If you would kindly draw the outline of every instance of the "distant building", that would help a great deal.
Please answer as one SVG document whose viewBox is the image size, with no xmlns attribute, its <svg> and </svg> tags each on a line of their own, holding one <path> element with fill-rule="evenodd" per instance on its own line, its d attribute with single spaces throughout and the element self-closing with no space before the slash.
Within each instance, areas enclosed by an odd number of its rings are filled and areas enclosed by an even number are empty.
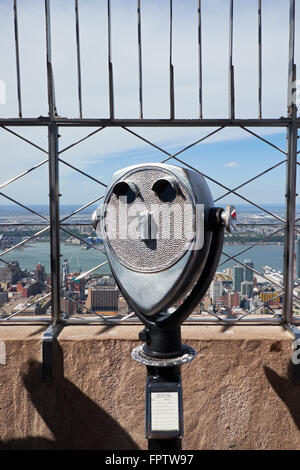
<svg viewBox="0 0 300 470">
<path fill-rule="evenodd" d="M 217 302 L 220 298 L 221 296 L 222 298 L 223 288 L 222 281 L 213 280 L 210 285 L 210 296 L 212 300 L 213 303 Z"/>
<path fill-rule="evenodd" d="M 20 303 L 13 309 L 13 313 L 16 313 L 20 312 L 19 315 L 21 316 L 40 315 L 41 313 L 41 308 L 40 304 L 28 305 L 27 307 L 25 303 Z"/>
<path fill-rule="evenodd" d="M 244 280 L 244 267 L 240 265 L 237 264 L 233 266 L 233 276 L 232 274 L 233 280 L 233 290 L 239 292 L 241 291 L 241 284 Z"/>
<path fill-rule="evenodd" d="M 35 270 L 34 271 L 34 275 L 37 280 L 43 283 L 46 281 L 46 274 L 45 267 L 39 263 L 38 263 Z"/>
<path fill-rule="evenodd" d="M 9 282 L 12 284 L 14 284 L 23 277 L 22 274 L 18 261 L 12 261 L 11 260 L 10 265 L 1 266 L 0 269 L 0 282 Z"/>
<path fill-rule="evenodd" d="M 76 305 L 72 300 L 64 298 L 62 298 L 61 301 L 61 308 L 63 312 L 67 315 L 72 315 L 72 314 L 76 313 Z"/>
<path fill-rule="evenodd" d="M 22 298 L 27 298 L 35 295 L 42 292 L 42 287 L 40 283 L 31 279 L 26 281 L 25 282 L 21 281 L 18 282 L 16 288 L 17 292 L 21 293 Z"/>
<path fill-rule="evenodd" d="M 253 282 L 253 274 L 254 274 L 252 270 L 250 269 L 249 268 L 253 268 L 252 269 L 254 268 L 254 264 L 252 260 L 250 259 L 246 259 L 245 261 L 244 259 L 244 264 L 250 267 L 248 268 L 246 268 L 244 268 L 245 272 L 244 276 L 244 280 L 247 281 Z"/>
<path fill-rule="evenodd" d="M 124 315 L 126 315 L 128 313 L 129 309 L 129 307 L 127 303 L 124 298 L 120 295 L 118 301 L 118 310 L 119 314 Z"/>
<path fill-rule="evenodd" d="M 0 306 L 2 306 L 6 303 L 8 302 L 8 292 L 6 291 L 2 291 L 4 292 L 0 292 Z"/>
<path fill-rule="evenodd" d="M 238 307 L 240 304 L 240 296 L 239 292 L 234 291 L 230 291 L 226 293 L 225 298 L 225 302 L 226 306 L 230 308 L 234 307 Z"/>
<path fill-rule="evenodd" d="M 242 295 L 246 296 L 250 298 L 252 297 L 253 293 L 253 283 L 250 281 L 249 281 L 246 280 L 241 283 L 241 291 Z"/>
<path fill-rule="evenodd" d="M 69 265 L 69 263 L 67 259 L 65 259 L 62 264 L 62 280 L 63 284 L 65 284 L 68 276 L 70 272 Z"/>
<path fill-rule="evenodd" d="M 276 304 L 282 303 L 281 302 L 281 297 L 277 291 L 263 291 L 259 293 L 259 296 L 263 303 Z"/>
<path fill-rule="evenodd" d="M 97 312 L 118 312 L 118 306 L 120 293 L 118 289 L 112 276 L 102 276 L 95 285 L 89 287 L 86 305 L 90 310 Z"/>
</svg>

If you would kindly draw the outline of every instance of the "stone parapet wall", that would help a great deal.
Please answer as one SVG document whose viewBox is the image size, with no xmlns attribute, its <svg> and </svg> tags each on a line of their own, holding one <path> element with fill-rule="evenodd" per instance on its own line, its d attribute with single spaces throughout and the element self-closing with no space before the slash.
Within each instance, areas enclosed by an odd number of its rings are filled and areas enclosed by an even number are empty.
<svg viewBox="0 0 300 470">
<path fill-rule="evenodd" d="M 65 326 L 57 339 L 55 379 L 50 383 L 43 383 L 41 379 L 42 339 L 46 326 L 30 326 L 0 325 L 0 449 L 148 449 L 144 434 L 144 394 L 146 367 L 131 360 L 131 351 L 139 343 L 138 336 L 141 326 Z M 293 337 L 280 326 L 243 326 L 225 327 L 213 325 L 202 326 L 186 325 L 182 327 L 182 339 L 197 351 L 196 359 L 182 367 L 185 434 L 183 440 L 183 449 L 300 449 L 300 385 L 294 385 L 289 376 Z"/>
</svg>

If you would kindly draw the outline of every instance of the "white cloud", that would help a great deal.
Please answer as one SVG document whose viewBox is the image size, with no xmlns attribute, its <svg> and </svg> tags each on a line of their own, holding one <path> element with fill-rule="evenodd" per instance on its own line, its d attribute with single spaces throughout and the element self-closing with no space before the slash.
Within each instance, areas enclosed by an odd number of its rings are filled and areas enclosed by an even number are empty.
<svg viewBox="0 0 300 470">
<path fill-rule="evenodd" d="M 230 161 L 232 162 L 225 163 L 224 166 L 229 167 L 234 167 L 238 166 L 238 163 L 234 161 Z"/>
</svg>

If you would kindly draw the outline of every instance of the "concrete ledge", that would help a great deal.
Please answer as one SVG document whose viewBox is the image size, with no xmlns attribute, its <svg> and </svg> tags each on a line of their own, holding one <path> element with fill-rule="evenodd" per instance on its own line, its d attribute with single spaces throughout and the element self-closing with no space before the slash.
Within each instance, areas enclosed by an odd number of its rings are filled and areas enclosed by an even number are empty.
<svg viewBox="0 0 300 470">
<path fill-rule="evenodd" d="M 146 368 L 131 359 L 131 351 L 138 343 L 138 333 L 142 327 L 125 325 L 113 327 L 89 326 L 66 326 L 60 334 L 57 342 L 55 380 L 49 384 L 41 382 L 41 354 L 42 336 L 47 327 L 0 325 L 0 449 L 147 449 L 147 443 L 144 437 L 144 391 Z M 300 387 L 293 384 L 289 377 L 293 336 L 280 326 L 243 326 L 224 327 L 216 325 L 198 326 L 186 325 L 182 327 L 182 339 L 197 350 L 197 357 L 190 363 L 182 366 L 185 432 L 183 449 L 300 449 Z"/>
</svg>

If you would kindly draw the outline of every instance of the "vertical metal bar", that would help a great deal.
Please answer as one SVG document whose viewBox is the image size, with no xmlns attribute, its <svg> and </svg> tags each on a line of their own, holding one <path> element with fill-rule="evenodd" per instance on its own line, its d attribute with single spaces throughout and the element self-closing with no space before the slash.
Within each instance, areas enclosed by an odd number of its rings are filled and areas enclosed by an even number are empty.
<svg viewBox="0 0 300 470">
<path fill-rule="evenodd" d="M 58 127 L 54 120 L 56 112 L 55 104 L 54 83 L 51 54 L 51 35 L 50 12 L 50 0 L 45 0 L 46 37 L 47 69 L 48 95 L 48 100 L 50 123 L 48 126 L 48 141 L 49 163 L 49 193 L 50 215 L 50 253 L 51 275 L 51 296 L 52 318 L 53 325 L 56 325 L 60 319 L 60 251 L 59 230 L 59 178 L 58 171 L 59 167 L 58 150 Z"/>
<path fill-rule="evenodd" d="M 141 9 L 140 0 L 137 0 L 137 12 L 138 32 L 138 54 L 139 74 L 139 96 L 140 114 L 140 118 L 143 119 L 143 101 L 142 80 L 142 55 L 141 34 Z"/>
<path fill-rule="evenodd" d="M 15 43 L 16 65 L 17 82 L 17 86 L 18 106 L 18 113 L 19 117 L 22 117 L 22 112 L 21 93 L 21 89 L 20 68 L 19 47 L 18 30 L 18 26 L 17 5 L 17 0 L 14 0 L 14 21 Z"/>
<path fill-rule="evenodd" d="M 203 117 L 202 95 L 202 38 L 201 17 L 201 0 L 198 0 L 198 55 L 199 75 L 199 116 L 201 120 Z"/>
<path fill-rule="evenodd" d="M 233 0 L 229 0 L 229 56 L 229 117 L 234 120 L 235 115 L 234 92 L 234 77 L 233 54 Z"/>
<path fill-rule="evenodd" d="M 258 116 L 261 120 L 262 116 L 262 27 L 261 4 L 261 0 L 258 0 Z"/>
<path fill-rule="evenodd" d="M 109 82 L 109 96 L 110 118 L 114 120 L 114 99 L 113 78 L 113 67 L 111 59 L 111 17 L 110 0 L 107 0 L 107 7 L 108 29 L 108 60 Z"/>
<path fill-rule="evenodd" d="M 79 111 L 79 115 L 81 119 L 82 117 L 82 96 L 81 75 L 81 66 L 80 47 L 80 43 L 79 22 L 78 0 L 75 0 L 75 13 L 76 33 L 76 40 L 77 60 L 77 66 L 78 86 L 78 91 Z"/>
<path fill-rule="evenodd" d="M 296 104 L 292 102 L 296 78 L 296 67 L 294 61 L 295 39 L 295 0 L 290 0 L 289 35 L 289 63 L 288 86 L 288 116 L 292 119 L 287 129 L 287 143 L 288 149 L 286 175 L 286 224 L 285 235 L 284 258 L 284 264 L 283 283 L 284 291 L 283 314 L 283 319 L 285 323 L 291 323 L 293 320 L 293 299 L 294 277 L 294 259 L 295 229 L 296 184 L 297 160 L 297 126 L 296 122 L 297 110 Z"/>
<path fill-rule="evenodd" d="M 169 63 L 170 85 L 170 119 L 174 119 L 175 114 L 174 109 L 174 69 L 172 61 L 172 57 L 173 49 L 172 51 L 173 35 L 173 0 L 170 0 L 170 19 L 169 21 L 170 25 L 170 29 L 169 50 Z"/>
<path fill-rule="evenodd" d="M 50 8 L 50 0 L 45 0 L 45 11 L 46 33 L 46 52 L 47 74 L 48 101 L 49 114 L 49 118 L 53 119 L 56 113 L 55 96 L 54 83 L 52 65 L 51 41 L 51 31 Z"/>
</svg>

